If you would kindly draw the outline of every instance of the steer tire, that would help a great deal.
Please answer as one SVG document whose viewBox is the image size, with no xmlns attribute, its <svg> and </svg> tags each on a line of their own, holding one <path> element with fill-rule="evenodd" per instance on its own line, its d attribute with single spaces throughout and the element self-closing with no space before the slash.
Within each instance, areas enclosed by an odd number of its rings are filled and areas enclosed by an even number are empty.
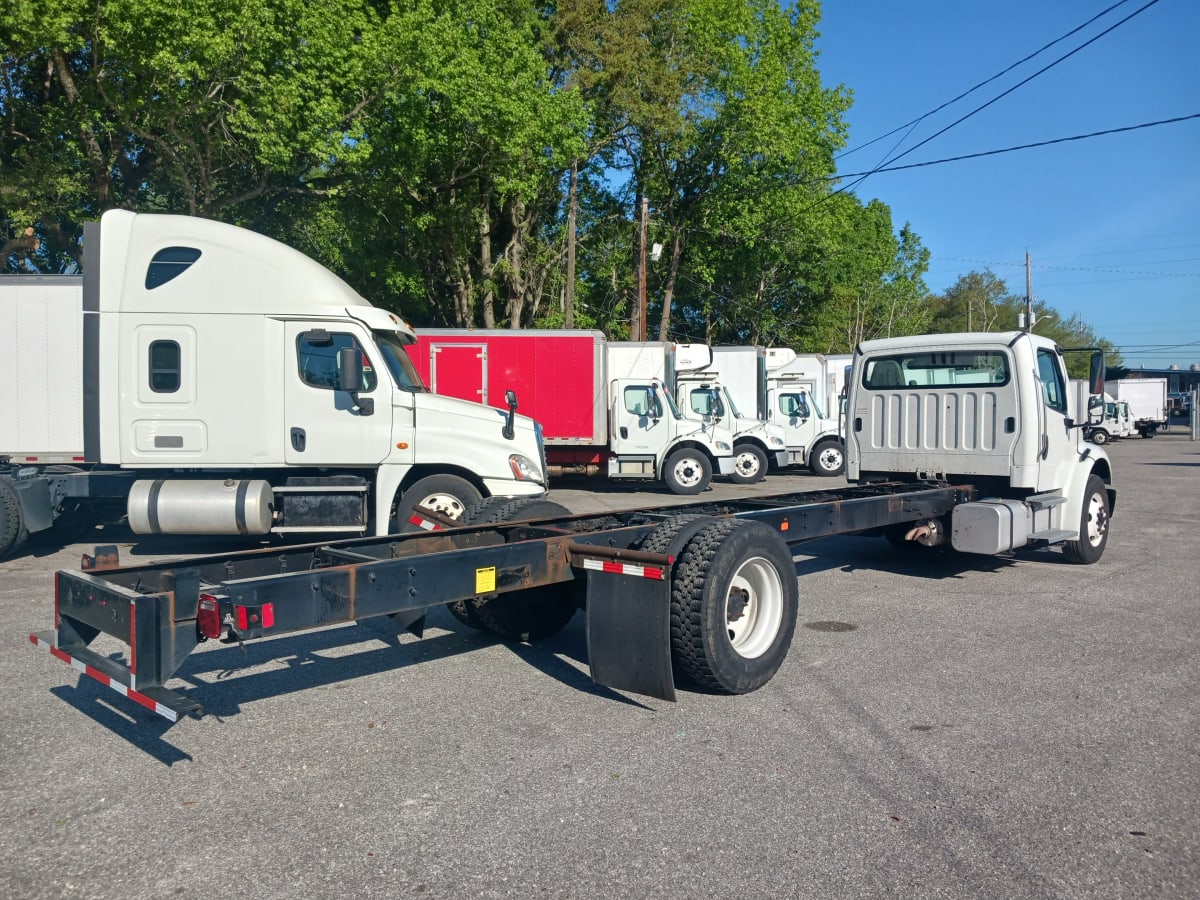
<svg viewBox="0 0 1200 900">
<path fill-rule="evenodd" d="M 454 519 L 461 519 L 466 510 L 483 499 L 480 491 L 463 477 L 447 474 L 437 474 L 424 477 L 416 481 L 399 496 L 390 529 L 391 533 L 406 533 L 422 530 L 409 521 L 417 507 L 427 500 L 431 501 L 432 508 Z"/>
<path fill-rule="evenodd" d="M 837 440 L 831 440 L 827 439 L 820 442 L 812 449 L 809 462 L 811 471 L 817 476 L 828 477 L 835 477 L 841 475 L 845 472 L 845 451 L 843 445 Z"/>
<path fill-rule="evenodd" d="M 782 665 L 795 632 L 799 596 L 792 552 L 774 530 L 761 523 L 728 519 L 706 525 L 688 539 L 674 568 L 671 601 L 671 640 L 674 671 L 703 687 L 730 694 L 748 693 L 766 684 Z"/>
<path fill-rule="evenodd" d="M 500 594 L 482 595 L 447 604 L 449 610 L 454 617 L 468 626 L 493 633 L 502 638 L 526 642 L 541 640 L 551 636 L 566 626 L 582 603 L 587 583 L 580 579 L 570 584 L 555 584 Z M 465 511 L 463 525 L 496 524 L 520 520 L 567 516 L 571 513 L 559 503 L 543 498 L 488 498 Z"/>
<path fill-rule="evenodd" d="M 699 449 L 684 447 L 672 452 L 663 465 L 663 480 L 672 492 L 681 495 L 695 495 L 701 493 L 709 486 L 712 476 L 712 466 L 706 454 Z"/>
<path fill-rule="evenodd" d="M 6 481 L 0 479 L 0 560 L 16 553 L 27 539 L 28 535 L 18 497 L 14 488 Z"/>
<path fill-rule="evenodd" d="M 1094 444 L 1098 445 L 1102 445 L 1108 442 L 1109 437 L 1106 431 L 1099 429 L 1094 429 L 1089 436 L 1090 441 Z"/>
<path fill-rule="evenodd" d="M 738 484 L 754 484 L 763 480 L 767 474 L 769 463 L 766 452 L 759 445 L 752 443 L 743 443 L 734 446 L 734 470 L 730 477 L 731 481 Z"/>
<path fill-rule="evenodd" d="M 1097 562 L 1103 554 L 1108 539 L 1110 520 L 1110 508 L 1108 495 L 1105 484 L 1099 476 L 1092 474 L 1087 480 L 1081 514 L 1078 539 L 1065 542 L 1063 546 L 1063 552 L 1066 559 L 1073 563 L 1087 565 Z"/>
</svg>

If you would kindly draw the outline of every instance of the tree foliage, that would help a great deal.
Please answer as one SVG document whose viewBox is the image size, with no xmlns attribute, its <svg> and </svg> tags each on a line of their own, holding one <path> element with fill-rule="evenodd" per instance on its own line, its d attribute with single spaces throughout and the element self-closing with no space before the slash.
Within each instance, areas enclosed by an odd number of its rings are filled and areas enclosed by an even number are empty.
<svg viewBox="0 0 1200 900">
<path fill-rule="evenodd" d="M 81 225 L 113 207 L 218 218 L 269 234 L 321 260 L 379 306 L 398 309 L 417 325 L 598 327 L 616 339 L 639 333 L 644 295 L 648 336 L 788 346 L 804 351 L 846 352 L 862 339 L 934 330 L 1012 328 L 1016 300 L 992 273 L 971 273 L 939 298 L 923 284 L 930 254 L 909 224 L 896 228 L 888 205 L 838 189 L 833 158 L 845 142 L 849 89 L 822 82 L 815 45 L 821 9 L 817 0 L 548 0 L 125 0 L 119 3 L 14 0 L 0 28 L 0 271 L 73 272 L 81 265 Z M 645 207 L 647 238 L 662 251 L 643 265 L 638 227 Z M 1095 337 L 1047 315 L 1037 330 L 1065 329 L 1064 337 Z"/>
</svg>

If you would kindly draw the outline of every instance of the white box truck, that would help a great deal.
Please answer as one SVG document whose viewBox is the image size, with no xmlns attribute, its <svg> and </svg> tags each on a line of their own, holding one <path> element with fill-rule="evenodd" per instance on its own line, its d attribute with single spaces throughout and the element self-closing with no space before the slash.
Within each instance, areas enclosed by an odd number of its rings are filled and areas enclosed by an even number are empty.
<svg viewBox="0 0 1200 900">
<path fill-rule="evenodd" d="M 845 386 L 845 365 L 840 361 L 832 363 L 822 354 L 798 354 L 788 348 L 773 348 L 767 351 L 766 391 L 768 420 L 784 428 L 790 466 L 808 466 L 815 475 L 835 476 L 845 472 L 845 443 L 843 434 L 840 398 Z"/>
<path fill-rule="evenodd" d="M 5 277 L 0 286 L 0 451 L 0 556 L 13 552 L 31 532 L 67 539 L 98 521 L 126 517 L 136 534 L 386 533 L 403 528 L 418 504 L 454 518 L 487 495 L 532 496 L 547 491 L 540 432 L 534 420 L 515 414 L 515 397 L 504 411 L 433 394 L 421 383 L 404 348 L 415 340 L 413 329 L 396 314 L 372 306 L 332 272 L 290 247 L 250 231 L 203 218 L 112 211 L 85 227 L 83 276 Z"/>
<path fill-rule="evenodd" d="M 762 346 L 710 346 L 706 344 L 690 343 L 677 345 L 674 392 L 677 402 L 684 415 L 718 423 L 732 431 L 734 447 L 734 470 L 730 477 L 735 483 L 750 484 L 762 480 L 769 471 L 778 470 L 789 465 L 784 428 L 767 421 L 765 350 Z"/>
<path fill-rule="evenodd" d="M 1167 378 L 1163 377 L 1150 377 L 1148 378 L 1128 378 L 1109 382 L 1107 387 L 1116 400 L 1128 403 L 1136 431 L 1144 438 L 1153 438 L 1160 428 L 1166 429 L 1169 425 Z"/>
</svg>

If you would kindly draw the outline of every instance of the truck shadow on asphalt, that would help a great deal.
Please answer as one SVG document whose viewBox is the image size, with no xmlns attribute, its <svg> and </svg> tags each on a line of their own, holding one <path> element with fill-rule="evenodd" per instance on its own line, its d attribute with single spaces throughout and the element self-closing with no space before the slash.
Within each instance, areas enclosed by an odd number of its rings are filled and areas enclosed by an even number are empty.
<svg viewBox="0 0 1200 900">
<path fill-rule="evenodd" d="M 536 644 L 509 643 L 458 623 L 441 606 L 430 611 L 427 636 L 419 639 L 400 632 L 387 617 L 239 645 L 213 644 L 191 654 L 169 685 L 205 707 L 204 721 L 193 728 L 239 716 L 247 704 L 307 691 L 345 689 L 353 680 L 376 675 L 397 675 L 412 667 L 498 646 L 507 647 L 517 659 L 577 692 L 649 710 L 645 703 L 592 682 L 586 668 L 586 638 L 582 615 L 577 615 L 561 633 Z M 77 683 L 50 689 L 56 697 L 166 766 L 194 760 L 192 756 L 166 739 L 175 724 L 115 695 L 112 690 L 83 675 Z"/>
<path fill-rule="evenodd" d="M 219 724 L 240 714 L 248 704 L 306 691 L 343 689 L 356 679 L 385 674 L 401 677 L 411 667 L 501 646 L 522 662 L 576 692 L 650 711 L 658 701 L 647 702 L 594 683 L 588 672 L 585 616 L 578 613 L 560 633 L 533 645 L 505 641 L 457 622 L 443 606 L 430 609 L 423 639 L 402 632 L 386 617 L 241 644 L 206 644 L 190 655 L 172 681 L 172 686 L 205 707 L 206 721 Z M 924 548 L 893 548 L 882 539 L 846 535 L 796 546 L 805 554 L 794 562 L 796 577 L 823 572 L 869 572 L 940 581 L 993 572 L 1024 562 L 1044 563 L 1062 560 L 1060 554 L 1027 554 L 1016 557 L 979 557 Z M 90 678 L 82 675 L 76 685 L 53 688 L 52 694 L 165 766 L 194 760 L 191 755 L 166 739 L 174 724 L 119 697 Z M 798 626 L 818 630 L 849 630 L 836 623 L 806 621 L 803 586 Z M 704 694 L 710 691 L 687 682 L 679 682 L 677 691 Z"/>
</svg>

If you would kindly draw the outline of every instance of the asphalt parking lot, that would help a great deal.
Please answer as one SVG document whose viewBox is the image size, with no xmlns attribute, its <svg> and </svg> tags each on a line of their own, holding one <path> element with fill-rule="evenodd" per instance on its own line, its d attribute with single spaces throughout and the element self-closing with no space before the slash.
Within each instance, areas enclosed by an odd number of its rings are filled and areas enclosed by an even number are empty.
<svg viewBox="0 0 1200 900">
<path fill-rule="evenodd" d="M 795 641 L 780 674 L 758 692 L 730 698 L 683 688 L 676 704 L 619 694 L 589 681 L 581 615 L 556 637 L 535 647 L 497 642 L 436 610 L 422 641 L 369 622 L 238 646 L 204 645 L 185 663 L 178 686 L 202 699 L 211 715 L 171 726 L 31 646 L 27 634 L 52 627 L 53 570 L 73 566 L 96 540 L 118 541 L 126 563 L 229 548 L 226 542 L 137 541 L 117 530 L 61 551 L 0 562 L 0 799 L 0 895 L 11 897 L 708 897 L 1191 898 L 1200 882 L 1200 610 L 1200 448 L 1178 426 L 1159 438 L 1110 444 L 1119 495 L 1106 555 L 1095 567 L 1072 566 L 1054 552 L 998 559 L 946 555 L 917 560 L 877 539 L 839 538 L 806 546 L 796 561 L 802 606 Z M 612 488 L 556 487 L 553 497 L 580 513 L 688 501 L 665 494 Z M 827 488 L 830 480 L 798 476 L 767 480 L 765 492 Z M 756 490 L 723 484 L 704 497 L 746 496 Z"/>
</svg>

